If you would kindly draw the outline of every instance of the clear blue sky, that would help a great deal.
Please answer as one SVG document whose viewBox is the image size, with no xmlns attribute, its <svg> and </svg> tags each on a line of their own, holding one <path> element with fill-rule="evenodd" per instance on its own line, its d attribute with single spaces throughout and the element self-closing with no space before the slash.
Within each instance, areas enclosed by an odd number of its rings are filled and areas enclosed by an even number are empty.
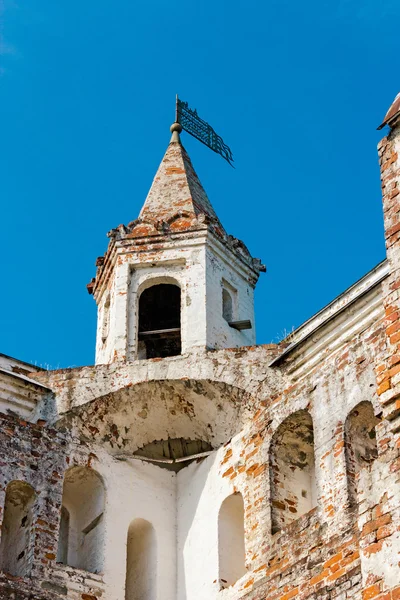
<svg viewBox="0 0 400 600">
<path fill-rule="evenodd" d="M 61 2 L 50 0 L 26 3 L 3 0 L 1 60 L 1 239 L 0 352 L 54 368 L 94 363 L 96 306 L 84 287 L 95 273 L 94 260 L 106 250 L 108 229 L 136 218 L 169 140 L 176 92 L 210 122 L 234 151 L 236 170 L 199 143 L 184 134 L 184 142 L 202 182 L 226 230 L 246 242 L 253 255 L 262 258 L 269 270 L 261 275 L 256 294 L 257 343 L 269 343 L 299 325 L 385 257 L 376 144 L 382 135 L 375 130 L 400 87 L 398 68 L 400 3 L 395 0 L 325 0 L 209 1 L 186 2 L 151 0 L 145 2 L 92 0 Z"/>
</svg>

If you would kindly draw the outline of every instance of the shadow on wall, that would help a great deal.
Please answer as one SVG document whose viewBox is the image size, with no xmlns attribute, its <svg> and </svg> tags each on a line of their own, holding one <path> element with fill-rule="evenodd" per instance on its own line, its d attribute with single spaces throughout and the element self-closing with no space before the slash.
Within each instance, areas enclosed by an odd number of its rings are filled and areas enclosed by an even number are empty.
<svg viewBox="0 0 400 600">
<path fill-rule="evenodd" d="M 244 502 L 241 493 L 232 493 L 228 496 L 224 495 L 223 489 L 213 487 L 218 481 L 217 469 L 219 464 L 216 451 L 207 458 L 184 469 L 178 473 L 178 513 L 180 517 L 178 525 L 178 597 L 182 600 L 189 598 L 205 598 L 219 590 L 232 586 L 246 574 L 245 555 L 245 517 Z"/>
</svg>

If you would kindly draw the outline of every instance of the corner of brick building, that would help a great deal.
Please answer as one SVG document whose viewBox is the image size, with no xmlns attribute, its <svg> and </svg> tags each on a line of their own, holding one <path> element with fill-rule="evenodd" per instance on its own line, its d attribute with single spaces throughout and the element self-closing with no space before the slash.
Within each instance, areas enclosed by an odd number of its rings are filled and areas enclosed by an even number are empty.
<svg viewBox="0 0 400 600">
<path fill-rule="evenodd" d="M 398 418 L 400 414 L 400 319 L 400 221 L 400 163 L 399 159 L 400 139 L 400 123 L 398 119 L 396 124 L 378 145 L 379 163 L 380 165 L 385 238 L 387 257 L 389 265 L 389 276 L 383 284 L 383 300 L 385 311 L 385 322 L 387 341 L 387 350 L 381 362 L 377 367 L 378 393 L 383 410 L 384 417 L 390 421 L 392 431 L 397 433 L 400 428 L 400 422 Z"/>
</svg>

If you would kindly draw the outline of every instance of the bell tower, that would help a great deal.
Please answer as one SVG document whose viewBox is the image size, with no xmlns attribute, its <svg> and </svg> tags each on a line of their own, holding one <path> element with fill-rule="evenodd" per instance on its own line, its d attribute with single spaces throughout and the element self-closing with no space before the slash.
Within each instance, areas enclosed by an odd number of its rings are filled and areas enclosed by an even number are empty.
<svg viewBox="0 0 400 600">
<path fill-rule="evenodd" d="M 203 188 L 180 139 L 181 125 L 175 122 L 171 127 L 172 137 L 138 218 L 109 232 L 110 243 L 104 256 L 97 258 L 97 274 L 88 286 L 89 293 L 93 294 L 98 307 L 98 319 L 96 349 L 96 364 L 124 360 L 163 358 L 201 350 L 255 345 L 254 290 L 260 271 L 266 271 L 260 260 L 252 258 L 245 244 L 225 232 Z"/>
</svg>

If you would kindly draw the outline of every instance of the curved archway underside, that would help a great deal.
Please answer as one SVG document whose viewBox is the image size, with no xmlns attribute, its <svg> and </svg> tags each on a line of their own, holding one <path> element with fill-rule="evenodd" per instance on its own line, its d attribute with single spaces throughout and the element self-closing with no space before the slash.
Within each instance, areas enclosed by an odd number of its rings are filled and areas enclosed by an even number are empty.
<svg viewBox="0 0 400 600">
<path fill-rule="evenodd" d="M 183 445 L 180 452 L 184 456 L 218 448 L 242 430 L 244 422 L 248 416 L 251 403 L 249 395 L 244 390 L 222 383 L 203 380 L 161 380 L 138 384 L 101 397 L 67 413 L 62 421 L 72 426 L 76 433 L 104 446 L 111 454 L 128 457 L 134 454 L 162 454 L 166 449 L 165 442 L 173 443 L 178 454 L 177 439 Z"/>
</svg>

